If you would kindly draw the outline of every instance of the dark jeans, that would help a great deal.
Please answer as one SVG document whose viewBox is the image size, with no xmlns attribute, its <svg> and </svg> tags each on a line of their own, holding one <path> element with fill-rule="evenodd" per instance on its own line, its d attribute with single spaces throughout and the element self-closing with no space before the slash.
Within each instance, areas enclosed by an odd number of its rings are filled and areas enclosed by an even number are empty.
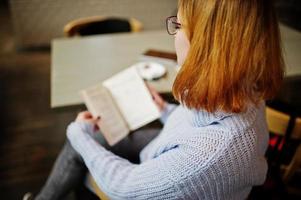
<svg viewBox="0 0 301 200">
<path fill-rule="evenodd" d="M 67 140 L 57 159 L 49 176 L 44 186 L 40 192 L 35 199 L 38 200 L 48 200 L 64 199 L 72 190 L 79 189 L 83 185 L 84 179 L 88 171 L 82 158 L 73 148 L 68 140 Z M 139 153 L 153 138 L 157 136 L 161 129 L 146 129 L 144 130 L 139 130 L 130 134 L 130 135 L 114 146 L 112 147 L 108 146 L 108 145 L 100 134 L 97 134 L 95 140 L 96 140 L 107 149 L 119 156 L 125 158 L 134 163 L 139 163 Z"/>
</svg>

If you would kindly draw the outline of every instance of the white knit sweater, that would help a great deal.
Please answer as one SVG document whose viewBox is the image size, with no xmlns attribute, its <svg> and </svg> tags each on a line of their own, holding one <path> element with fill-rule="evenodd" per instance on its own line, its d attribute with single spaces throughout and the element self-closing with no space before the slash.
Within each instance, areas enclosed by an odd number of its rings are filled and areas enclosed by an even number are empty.
<svg viewBox="0 0 301 200">
<path fill-rule="evenodd" d="M 265 180 L 267 169 L 267 163 L 264 157 L 268 142 L 268 134 L 264 112 L 264 102 L 257 107 L 251 105 L 245 113 L 237 114 L 232 114 L 220 112 L 210 113 L 203 111 L 190 110 L 182 106 L 175 108 L 170 104 L 162 117 L 164 127 L 160 134 L 144 148 L 140 154 L 141 164 L 134 164 L 109 152 L 92 139 L 90 135 L 93 127 L 86 123 L 71 123 L 67 131 L 67 135 L 72 145 L 81 155 L 99 187 L 112 199 L 215 199 L 245 199 L 254 185 L 262 184 Z"/>
</svg>

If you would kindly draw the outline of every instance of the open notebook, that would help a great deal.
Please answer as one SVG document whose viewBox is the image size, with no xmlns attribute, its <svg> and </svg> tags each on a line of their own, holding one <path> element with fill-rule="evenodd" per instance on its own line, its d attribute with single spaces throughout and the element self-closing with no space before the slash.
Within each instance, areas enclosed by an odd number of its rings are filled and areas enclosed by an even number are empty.
<svg viewBox="0 0 301 200">
<path fill-rule="evenodd" d="M 147 87 L 134 66 L 124 70 L 101 83 L 81 91 L 80 93 L 88 109 L 94 117 L 101 116 L 99 124 L 100 129 L 104 137 L 111 146 L 117 143 L 131 132 L 159 118 L 160 114 L 159 110 L 154 102 L 153 103 L 152 97 Z"/>
</svg>

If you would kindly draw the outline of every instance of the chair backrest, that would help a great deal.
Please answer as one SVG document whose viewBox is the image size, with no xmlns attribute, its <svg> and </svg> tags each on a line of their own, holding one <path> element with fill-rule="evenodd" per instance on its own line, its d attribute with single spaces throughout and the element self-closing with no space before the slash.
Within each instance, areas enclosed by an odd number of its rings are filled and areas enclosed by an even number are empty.
<svg viewBox="0 0 301 200">
<path fill-rule="evenodd" d="M 90 183 L 94 191 L 98 197 L 102 200 L 109 200 L 109 199 L 104 192 L 100 189 L 91 175 L 92 174 L 88 174 L 88 180 Z"/>
<path fill-rule="evenodd" d="M 84 36 L 89 35 L 102 34 L 109 33 L 132 32 L 137 32 L 142 30 L 142 23 L 136 19 L 132 18 L 128 19 L 115 17 L 94 16 L 90 17 L 89 17 L 77 19 L 70 22 L 64 26 L 64 32 L 65 36 L 70 37 L 77 35 Z"/>
<path fill-rule="evenodd" d="M 286 136 L 287 131 L 290 119 L 290 117 L 288 114 L 278 111 L 267 106 L 266 109 L 266 116 L 269 132 L 284 137 Z M 288 182 L 299 167 L 300 167 L 301 163 L 301 144 L 299 144 L 296 149 L 292 158 L 290 162 L 286 167 L 285 165 L 285 172 L 283 176 L 283 181 Z M 301 139 L 301 118 L 296 118 L 294 124 L 294 126 L 291 133 L 289 138 L 292 139 Z M 277 151 L 277 148 L 274 149 Z M 280 167 L 280 165 L 277 166 Z"/>
<path fill-rule="evenodd" d="M 276 110 L 269 107 L 266 107 L 266 116 L 269 132 L 271 132 L 277 135 L 284 136 L 286 132 L 289 123 L 290 117 L 290 116 L 282 112 Z"/>
<path fill-rule="evenodd" d="M 297 118 L 295 122 L 295 125 L 292 132 L 291 137 L 294 139 L 301 139 L 301 118 Z"/>
<path fill-rule="evenodd" d="M 269 132 L 271 132 L 277 135 L 284 136 L 287 130 L 290 118 L 291 117 L 287 114 L 274 109 L 267 106 L 266 109 L 266 116 Z M 292 132 L 290 136 L 293 139 L 301 139 L 301 118 L 299 117 L 300 118 L 296 118 Z"/>
</svg>

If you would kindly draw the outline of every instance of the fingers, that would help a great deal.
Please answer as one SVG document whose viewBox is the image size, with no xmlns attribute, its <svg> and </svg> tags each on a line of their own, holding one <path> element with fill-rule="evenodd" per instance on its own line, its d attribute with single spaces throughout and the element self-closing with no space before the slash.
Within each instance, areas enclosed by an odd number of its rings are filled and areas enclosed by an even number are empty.
<svg viewBox="0 0 301 200">
<path fill-rule="evenodd" d="M 99 123 L 99 122 L 101 118 L 99 117 L 95 117 L 97 118 L 91 118 L 85 119 L 85 121 L 90 123 L 95 124 Z"/>
<path fill-rule="evenodd" d="M 99 130 L 99 126 L 101 118 L 102 117 L 98 117 L 94 118 L 91 118 L 82 120 L 82 121 L 87 122 L 93 124 L 93 131 L 96 132 Z"/>
<path fill-rule="evenodd" d="M 146 83 L 146 85 L 148 88 L 152 96 L 153 100 L 157 105 L 157 107 L 158 107 L 160 111 L 164 110 L 165 106 L 166 106 L 166 102 L 165 101 L 161 96 L 155 89 L 155 88 L 150 85 Z"/>
<path fill-rule="evenodd" d="M 157 102 L 162 102 L 163 100 L 161 96 L 156 92 L 154 92 L 153 94 L 152 92 L 153 99 Z"/>
<path fill-rule="evenodd" d="M 150 85 L 147 83 L 146 84 L 146 85 L 151 94 L 153 95 L 157 94 L 158 96 L 158 94 L 154 87 Z"/>
<path fill-rule="evenodd" d="M 100 118 L 100 116 L 96 117 L 92 117 L 94 116 L 88 111 L 82 111 L 84 112 L 80 112 L 77 116 L 76 121 L 84 121 L 89 122 L 95 124 L 99 122 Z"/>
<path fill-rule="evenodd" d="M 158 99 L 162 98 L 161 97 L 157 91 L 156 92 L 155 88 L 147 83 L 146 84 L 146 85 L 150 92 L 154 100 Z"/>
<path fill-rule="evenodd" d="M 89 123 L 93 125 L 93 131 L 96 132 L 100 129 L 99 128 L 101 118 L 100 116 L 94 117 L 93 116 L 89 111 L 84 111 L 80 112 L 77 116 L 77 117 L 75 121 L 78 122 L 85 122 Z"/>
<path fill-rule="evenodd" d="M 92 114 L 91 113 L 87 111 L 85 111 L 78 113 L 78 114 L 76 118 L 76 121 L 81 120 L 92 118 Z"/>
<path fill-rule="evenodd" d="M 82 111 L 84 112 L 80 112 L 79 114 L 81 117 L 86 119 L 91 118 L 93 117 L 91 113 L 88 111 Z"/>
</svg>

